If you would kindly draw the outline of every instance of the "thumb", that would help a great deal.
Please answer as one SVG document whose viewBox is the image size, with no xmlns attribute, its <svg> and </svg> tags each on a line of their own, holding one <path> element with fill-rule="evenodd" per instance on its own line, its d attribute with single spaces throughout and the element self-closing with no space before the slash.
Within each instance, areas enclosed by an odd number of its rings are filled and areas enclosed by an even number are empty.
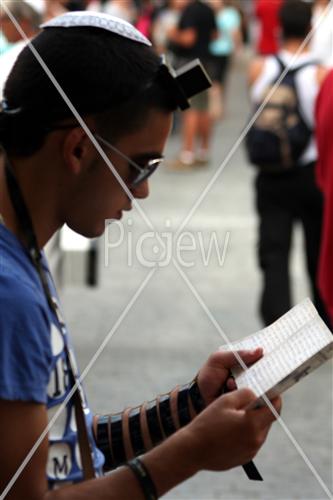
<svg viewBox="0 0 333 500">
<path fill-rule="evenodd" d="M 241 366 L 240 360 L 242 360 L 245 365 L 248 366 L 259 360 L 262 356 L 263 352 L 262 348 L 257 348 L 253 350 L 225 351 L 221 349 L 213 355 L 213 363 L 214 365 L 230 369 L 237 366 Z"/>
<path fill-rule="evenodd" d="M 257 399 L 257 397 L 254 392 L 247 388 L 236 390 L 226 395 L 222 396 L 224 401 L 230 408 L 239 409 L 244 409 L 251 403 Z"/>
</svg>

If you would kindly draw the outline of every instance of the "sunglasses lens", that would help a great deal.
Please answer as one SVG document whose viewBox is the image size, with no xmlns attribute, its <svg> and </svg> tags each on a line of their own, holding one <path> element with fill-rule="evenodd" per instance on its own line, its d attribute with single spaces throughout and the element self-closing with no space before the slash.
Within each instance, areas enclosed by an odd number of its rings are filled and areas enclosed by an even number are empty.
<svg viewBox="0 0 333 500">
<path fill-rule="evenodd" d="M 134 171 L 133 172 L 134 178 L 131 183 L 131 187 L 136 187 L 150 177 L 162 162 L 164 160 L 160 159 L 155 159 L 150 161 L 148 165 L 146 167 L 142 168 L 142 171 L 138 173 Z"/>
</svg>

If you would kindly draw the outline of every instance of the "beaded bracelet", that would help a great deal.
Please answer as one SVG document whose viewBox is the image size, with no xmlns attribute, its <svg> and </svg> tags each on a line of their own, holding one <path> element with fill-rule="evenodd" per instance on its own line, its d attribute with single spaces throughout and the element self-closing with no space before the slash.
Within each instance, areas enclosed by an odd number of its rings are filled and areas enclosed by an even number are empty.
<svg viewBox="0 0 333 500">
<path fill-rule="evenodd" d="M 158 497 L 155 485 L 147 469 L 143 463 L 139 458 L 134 458 L 126 464 L 133 472 L 141 486 L 143 494 L 144 494 L 145 500 L 157 500 Z"/>
</svg>

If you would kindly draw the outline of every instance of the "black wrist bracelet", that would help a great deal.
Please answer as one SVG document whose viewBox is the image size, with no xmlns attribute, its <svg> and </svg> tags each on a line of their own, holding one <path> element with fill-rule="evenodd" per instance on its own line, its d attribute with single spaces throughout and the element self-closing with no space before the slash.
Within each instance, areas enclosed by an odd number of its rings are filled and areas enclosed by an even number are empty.
<svg viewBox="0 0 333 500">
<path fill-rule="evenodd" d="M 98 416 L 97 430 L 96 441 L 97 446 L 104 456 L 105 460 L 103 468 L 105 471 L 109 471 L 115 467 L 115 463 L 114 463 L 111 451 L 110 438 L 110 419 L 109 415 Z"/>
<path fill-rule="evenodd" d="M 187 425 L 191 421 L 191 417 L 189 407 L 189 384 L 187 384 L 179 388 L 177 398 L 177 411 L 179 420 L 179 424 L 181 428 Z"/>
<path fill-rule="evenodd" d="M 145 497 L 145 500 L 157 500 L 158 498 L 156 488 L 149 473 L 147 469 L 143 463 L 139 458 L 135 458 L 126 464 L 133 472 L 139 482 Z"/>
<path fill-rule="evenodd" d="M 130 411 L 129 416 L 129 430 L 130 438 L 134 455 L 140 455 L 145 451 L 145 447 L 143 439 L 142 434 L 140 419 L 141 407 L 137 408 L 134 408 Z"/>
<path fill-rule="evenodd" d="M 111 433 L 111 437 L 112 453 L 114 458 L 114 462 L 117 466 L 121 465 L 126 462 L 126 454 L 124 446 L 123 437 L 123 433 L 122 424 L 123 414 L 116 414 L 114 415 L 110 415 Z"/>
<path fill-rule="evenodd" d="M 159 413 L 163 431 L 166 437 L 171 435 L 176 432 L 176 428 L 173 421 L 171 410 L 170 398 L 170 394 L 159 396 Z"/>
<path fill-rule="evenodd" d="M 190 383 L 189 390 L 189 394 L 193 407 L 197 414 L 204 410 L 206 406 L 201 394 L 199 388 L 197 381 L 197 377 Z"/>
<path fill-rule="evenodd" d="M 156 402 L 155 400 L 146 404 L 146 412 L 147 424 L 149 431 L 151 440 L 153 445 L 155 446 L 160 443 L 163 439 L 162 431 L 161 431 L 159 419 L 157 409 Z"/>
</svg>

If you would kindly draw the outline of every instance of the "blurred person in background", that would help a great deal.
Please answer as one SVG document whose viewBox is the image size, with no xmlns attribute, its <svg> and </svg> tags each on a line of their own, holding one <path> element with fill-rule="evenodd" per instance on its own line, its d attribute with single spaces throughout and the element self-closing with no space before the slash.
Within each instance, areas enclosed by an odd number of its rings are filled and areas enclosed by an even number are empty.
<svg viewBox="0 0 333 500">
<path fill-rule="evenodd" d="M 314 4 L 312 23 L 313 29 L 319 22 L 318 29 L 314 29 L 310 43 L 312 53 L 320 62 L 329 66 L 333 66 L 333 3 L 328 0 L 316 0 Z"/>
<path fill-rule="evenodd" d="M 118 17 L 128 22 L 133 23 L 136 18 L 136 10 L 134 2 L 131 0 L 92 0 L 88 5 L 88 10 L 99 12 L 103 12 L 113 16 Z"/>
<path fill-rule="evenodd" d="M 241 20 L 241 29 L 242 41 L 243 45 L 248 45 L 250 41 L 250 22 L 253 17 L 253 2 L 244 2 L 241 0 L 234 0 L 234 4 L 239 13 Z"/>
<path fill-rule="evenodd" d="M 276 54 L 279 48 L 280 27 L 278 14 L 282 5 L 285 0 L 255 0 L 255 15 L 257 20 L 258 36 L 256 47 L 256 50 L 259 55 L 265 55 Z"/>
<path fill-rule="evenodd" d="M 67 0 L 45 0 L 44 22 L 46 22 L 51 19 L 68 11 L 67 4 Z"/>
<path fill-rule="evenodd" d="M 326 306 L 330 319 L 331 325 L 333 325 L 333 143 L 332 139 L 333 121 L 333 70 L 331 70 L 324 82 L 320 91 L 316 106 L 316 133 L 318 153 L 318 162 L 316 168 L 317 180 L 324 197 L 324 205 L 323 228 L 320 255 L 318 283 L 319 281 L 319 288 Z"/>
<path fill-rule="evenodd" d="M 232 0 L 210 0 L 210 4 L 215 11 L 216 15 L 216 20 L 218 35 L 217 39 L 212 41 L 210 45 L 211 61 L 210 67 L 211 71 L 210 75 L 213 82 L 213 86 L 210 90 L 210 112 L 213 119 L 217 119 L 222 117 L 224 105 L 223 105 L 226 81 L 232 58 L 233 53 L 242 47 L 241 18 L 239 11 L 235 8 Z"/>
<path fill-rule="evenodd" d="M 214 12 L 208 4 L 199 0 L 190 0 L 182 12 L 177 27 L 169 30 L 168 37 L 170 41 L 169 47 L 172 51 L 174 55 L 175 67 L 179 67 L 196 58 L 200 58 L 204 67 L 209 68 L 210 58 L 209 46 L 211 41 L 216 37 L 217 30 Z M 208 90 L 191 99 L 191 109 L 185 112 L 183 116 L 181 133 L 182 137 L 181 151 L 178 159 L 169 164 L 170 168 L 175 169 L 187 169 L 200 164 L 206 164 L 209 160 L 209 152 L 212 122 L 209 112 L 209 105 Z"/>
<path fill-rule="evenodd" d="M 90 0 L 67 0 L 66 7 L 69 11 L 82 11 L 86 9 L 88 5 L 89 1 Z"/>
<path fill-rule="evenodd" d="M 157 15 L 153 25 L 152 36 L 152 40 L 157 51 L 162 54 L 166 54 L 170 63 L 173 65 L 172 53 L 169 49 L 169 42 L 168 33 L 173 31 L 177 26 L 182 12 L 190 0 L 169 0 L 166 5 L 165 8 L 161 9 Z"/>
<path fill-rule="evenodd" d="M 308 46 L 303 47 L 295 61 L 294 55 L 299 52 L 301 45 L 311 29 L 311 5 L 300 0 L 289 0 L 283 4 L 279 14 L 282 30 L 282 46 L 278 54 L 279 59 L 274 56 L 259 58 L 251 64 L 249 71 L 250 95 L 254 104 L 260 103 L 268 88 L 278 77 L 281 73 L 280 59 L 284 66 L 290 69 L 301 67 L 295 76 L 295 84 L 301 113 L 310 133 L 310 138 L 297 163 L 292 167 L 278 173 L 270 173 L 259 168 L 255 183 L 256 205 L 259 217 L 259 234 L 258 257 L 263 276 L 263 288 L 260 301 L 260 312 L 265 325 L 270 324 L 290 309 L 292 305 L 291 288 L 289 272 L 289 258 L 294 223 L 298 220 L 302 223 L 308 274 L 315 304 L 321 316 L 327 321 L 327 316 L 316 284 L 322 221 L 322 196 L 316 184 L 314 170 L 317 159 L 317 152 L 313 133 L 314 127 L 314 108 L 317 95 L 321 84 L 326 75 L 327 71 L 324 67 L 316 64 Z"/>
<path fill-rule="evenodd" d="M 82 11 L 86 9 L 88 5 L 90 0 L 43 0 L 45 4 L 45 11 L 44 20 L 46 21 L 64 13 L 68 11 Z M 36 0 L 31 0 L 34 1 Z"/>
<path fill-rule="evenodd" d="M 165 6 L 159 5 L 159 2 L 155 2 L 152 0 L 142 0 L 138 7 L 138 11 L 136 20 L 135 25 L 138 30 L 151 41 L 153 37 L 154 23 L 159 13 L 163 8 Z"/>
<path fill-rule="evenodd" d="M 0 24 L 0 56 L 4 54 L 5 52 L 11 48 L 11 44 L 7 41 L 1 30 L 1 21 Z M 0 18 L 1 20 L 1 16 L 0 14 Z"/>
<path fill-rule="evenodd" d="M 3 87 L 8 76 L 19 54 L 25 46 L 27 42 L 22 38 L 21 34 L 3 8 L 2 7 L 0 21 L 1 31 L 5 38 L 10 43 L 10 47 L 0 58 L 0 100 L 2 97 Z M 25 34 L 29 39 L 38 33 L 40 25 L 42 21 L 42 12 L 41 10 L 42 4 L 34 1 L 14 0 L 6 0 L 6 7 L 14 17 Z"/>
</svg>

